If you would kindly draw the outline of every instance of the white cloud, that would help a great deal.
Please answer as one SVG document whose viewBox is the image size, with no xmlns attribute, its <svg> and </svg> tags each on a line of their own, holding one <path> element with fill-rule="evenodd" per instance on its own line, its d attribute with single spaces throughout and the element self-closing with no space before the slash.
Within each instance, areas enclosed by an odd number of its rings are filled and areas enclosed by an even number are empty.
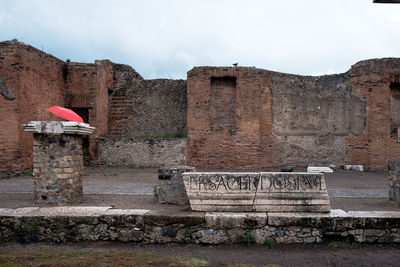
<svg viewBox="0 0 400 267">
<path fill-rule="evenodd" d="M 400 57 L 400 36 L 398 32 L 400 25 L 400 5 L 384 5 L 372 4 L 372 0 L 338 0 L 334 1 L 322 0 L 306 0 L 242 1 L 236 0 L 168 1 L 160 0 L 136 1 L 72 0 L 66 1 L 44 0 L 27 1 L 21 0 L 0 0 L 0 40 L 6 40 L 15 38 L 44 50 L 62 59 L 70 58 L 74 61 L 86 61 L 91 62 L 95 59 L 109 58 L 115 62 L 129 64 L 146 78 L 173 77 L 185 78 L 190 67 L 198 65 L 229 65 L 237 61 L 241 65 L 248 65 L 283 72 L 311 75 L 315 73 L 347 72 L 351 65 L 362 59 L 381 57 Z"/>
</svg>

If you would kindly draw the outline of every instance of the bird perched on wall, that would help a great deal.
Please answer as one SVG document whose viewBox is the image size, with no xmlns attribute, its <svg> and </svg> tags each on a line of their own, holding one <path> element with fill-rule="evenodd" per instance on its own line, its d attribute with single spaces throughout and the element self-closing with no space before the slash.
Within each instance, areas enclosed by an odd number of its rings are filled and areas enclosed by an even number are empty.
<svg viewBox="0 0 400 267">
<path fill-rule="evenodd" d="M 233 63 L 233 66 L 237 67 L 238 65 L 238 63 Z"/>
</svg>

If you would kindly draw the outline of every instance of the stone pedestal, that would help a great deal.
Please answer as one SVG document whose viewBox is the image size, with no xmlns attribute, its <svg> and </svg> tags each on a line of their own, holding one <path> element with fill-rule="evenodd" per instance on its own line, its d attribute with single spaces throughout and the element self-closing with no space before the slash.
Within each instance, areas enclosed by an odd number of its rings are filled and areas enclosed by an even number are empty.
<svg viewBox="0 0 400 267">
<path fill-rule="evenodd" d="M 389 199 L 393 200 L 400 204 L 400 161 L 389 161 L 388 166 L 389 189 Z"/>
<path fill-rule="evenodd" d="M 195 167 L 180 165 L 182 166 L 165 167 L 159 168 L 158 173 L 159 184 L 157 187 L 157 194 L 159 203 L 166 204 L 164 203 L 180 205 L 185 205 L 189 204 L 189 202 L 186 191 L 183 181 L 182 173 L 187 172 L 194 172 L 196 171 Z"/>
<path fill-rule="evenodd" d="M 33 177 L 34 181 L 34 203 L 58 204 L 67 203 L 74 203 L 82 201 L 83 197 L 82 175 L 83 167 L 82 142 L 83 135 L 89 134 L 95 129 L 87 124 L 75 122 L 55 122 L 33 121 L 22 126 L 26 131 L 33 132 L 34 138 L 34 145 L 33 149 L 34 163 Z"/>
</svg>

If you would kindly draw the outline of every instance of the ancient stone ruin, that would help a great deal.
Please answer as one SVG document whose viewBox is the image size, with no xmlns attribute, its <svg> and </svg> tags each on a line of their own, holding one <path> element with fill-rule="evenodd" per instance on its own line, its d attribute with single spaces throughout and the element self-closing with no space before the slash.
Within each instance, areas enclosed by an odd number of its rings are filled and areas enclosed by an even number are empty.
<svg viewBox="0 0 400 267">
<path fill-rule="evenodd" d="M 34 185 L 34 203 L 56 204 L 69 203 L 75 203 L 83 200 L 83 187 L 82 180 L 83 164 L 82 143 L 83 135 L 88 135 L 92 133 L 94 129 L 87 124 L 75 122 L 54 122 L 32 121 L 22 126 L 26 132 L 32 132 L 34 137 L 34 145 L 33 149 L 34 159 L 33 179 Z"/>
<path fill-rule="evenodd" d="M 323 174 L 319 173 L 312 174 L 308 173 L 295 173 L 263 172 L 259 173 L 255 172 L 251 173 L 237 172 L 189 172 L 182 175 L 192 210 L 203 211 L 223 211 L 256 212 L 330 212 L 331 207 Z"/>
<path fill-rule="evenodd" d="M 287 74 L 250 67 L 196 67 L 188 71 L 187 80 L 145 79 L 131 67 L 106 60 L 97 60 L 93 63 L 65 62 L 28 45 L 14 41 L 0 42 L 0 76 L 16 98 L 11 101 L 0 96 L 0 114 L 2 122 L 9 126 L 0 128 L 0 168 L 11 170 L 22 170 L 32 167 L 32 153 L 33 137 L 20 129 L 19 125 L 34 120 L 48 121 L 54 119 L 44 110 L 50 106 L 56 105 L 70 108 L 96 128 L 95 132 L 83 141 L 85 162 L 117 166 L 138 166 L 155 167 L 187 164 L 191 166 L 261 168 L 289 165 L 305 166 L 352 165 L 362 165 L 368 169 L 386 170 L 388 162 L 400 158 L 400 145 L 397 140 L 400 124 L 400 58 L 371 59 L 359 62 L 350 67 L 349 71 L 341 74 L 317 76 L 306 76 Z"/>
</svg>

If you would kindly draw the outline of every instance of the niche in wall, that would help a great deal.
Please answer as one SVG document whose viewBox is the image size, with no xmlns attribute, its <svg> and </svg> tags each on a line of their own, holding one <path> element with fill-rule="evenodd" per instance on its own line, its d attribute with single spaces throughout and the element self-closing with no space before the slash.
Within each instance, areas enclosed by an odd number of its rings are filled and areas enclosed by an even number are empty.
<svg viewBox="0 0 400 267">
<path fill-rule="evenodd" d="M 211 107 L 210 111 L 211 115 L 211 128 L 214 130 L 220 130 L 224 128 L 229 128 L 231 133 L 235 131 L 236 127 L 236 117 L 235 113 L 236 101 L 236 77 L 224 76 L 226 77 L 211 77 Z"/>
<path fill-rule="evenodd" d="M 391 118 L 391 136 L 395 138 L 397 138 L 397 129 L 400 128 L 400 83 L 396 82 L 392 82 L 390 86 L 391 97 L 390 98 Z"/>
</svg>

